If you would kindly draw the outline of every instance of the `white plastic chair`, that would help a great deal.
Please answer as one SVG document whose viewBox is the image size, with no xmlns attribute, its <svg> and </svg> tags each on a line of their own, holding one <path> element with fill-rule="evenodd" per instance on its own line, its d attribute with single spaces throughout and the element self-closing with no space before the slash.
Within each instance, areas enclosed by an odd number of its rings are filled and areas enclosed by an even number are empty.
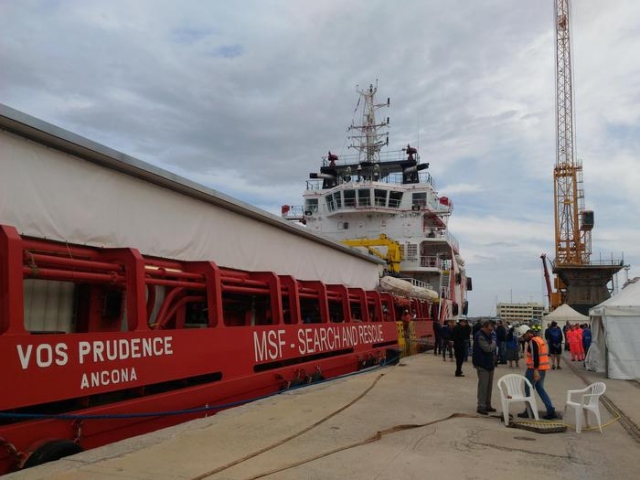
<svg viewBox="0 0 640 480">
<path fill-rule="evenodd" d="M 517 374 L 508 374 L 503 376 L 498 380 L 497 385 L 500 392 L 502 409 L 505 427 L 509 425 L 509 404 L 518 402 L 528 404 L 533 413 L 535 419 L 539 421 L 539 417 L 534 388 L 525 376 Z M 525 396 L 525 385 L 529 386 L 529 396 Z"/>
<path fill-rule="evenodd" d="M 584 422 L 587 427 L 589 426 L 588 419 L 588 413 L 592 411 L 596 418 L 600 432 L 602 433 L 601 419 L 599 409 L 599 400 L 606 390 L 606 385 L 602 382 L 596 382 L 583 389 L 577 390 L 569 390 L 567 393 L 567 398 L 564 411 L 566 416 L 567 408 L 573 408 L 576 413 L 576 432 L 580 433 L 582 429 L 582 420 L 584 416 Z M 574 396 L 579 396 L 579 400 L 572 398 Z"/>
</svg>

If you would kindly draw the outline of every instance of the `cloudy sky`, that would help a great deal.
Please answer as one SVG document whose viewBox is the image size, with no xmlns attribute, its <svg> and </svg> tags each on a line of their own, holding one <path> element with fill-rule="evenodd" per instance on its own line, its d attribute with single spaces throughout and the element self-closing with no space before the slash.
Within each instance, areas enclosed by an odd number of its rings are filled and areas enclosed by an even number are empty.
<svg viewBox="0 0 640 480">
<path fill-rule="evenodd" d="M 495 314 L 495 301 L 542 302 L 545 293 L 540 253 L 554 257 L 553 170 L 555 159 L 555 93 L 553 0 L 321 0 L 180 0 L 95 1 L 91 0 L 1 0 L 0 5 L 0 102 L 279 215 L 281 204 L 298 205 L 310 171 L 317 171 L 322 154 L 346 151 L 346 132 L 357 100 L 356 87 L 378 81 L 381 98 L 391 97 L 390 145 L 395 149 L 410 143 L 419 146 L 422 161 L 429 162 L 440 193 L 453 199 L 455 207 L 450 226 L 459 243 L 475 288 L 469 298 L 471 316 Z M 640 275 L 640 4 L 633 0 L 574 0 L 572 23 L 577 150 L 584 167 L 586 207 L 595 211 L 592 259 L 623 258 L 630 266 L 629 277 Z"/>
</svg>

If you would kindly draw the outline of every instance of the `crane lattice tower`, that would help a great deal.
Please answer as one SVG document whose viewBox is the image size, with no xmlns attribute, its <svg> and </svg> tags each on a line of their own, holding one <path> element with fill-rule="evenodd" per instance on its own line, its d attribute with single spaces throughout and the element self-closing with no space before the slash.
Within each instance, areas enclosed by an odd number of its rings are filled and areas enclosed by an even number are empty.
<svg viewBox="0 0 640 480">
<path fill-rule="evenodd" d="M 557 275 L 556 284 L 561 293 L 561 301 L 584 314 L 588 314 L 588 309 L 600 303 L 610 297 L 609 283 L 622 266 L 623 262 L 600 263 L 594 266 L 591 261 L 591 233 L 594 226 L 594 211 L 585 210 L 582 168 L 581 162 L 577 160 L 574 130 L 574 118 L 570 24 L 570 9 L 569 0 L 555 0 L 556 62 L 556 161 L 554 169 L 554 194 L 555 240 L 556 256 L 552 272 Z"/>
</svg>

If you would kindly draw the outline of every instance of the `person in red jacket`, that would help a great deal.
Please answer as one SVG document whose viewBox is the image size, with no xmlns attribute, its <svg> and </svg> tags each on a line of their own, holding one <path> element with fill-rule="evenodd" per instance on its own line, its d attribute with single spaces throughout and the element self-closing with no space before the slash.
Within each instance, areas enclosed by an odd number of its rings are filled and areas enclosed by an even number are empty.
<svg viewBox="0 0 640 480">
<path fill-rule="evenodd" d="M 574 323 L 567 331 L 567 343 L 569 344 L 569 348 L 571 355 L 571 361 L 577 361 L 579 353 L 578 350 L 578 341 L 579 343 L 578 334 L 576 331 L 576 326 Z"/>
</svg>

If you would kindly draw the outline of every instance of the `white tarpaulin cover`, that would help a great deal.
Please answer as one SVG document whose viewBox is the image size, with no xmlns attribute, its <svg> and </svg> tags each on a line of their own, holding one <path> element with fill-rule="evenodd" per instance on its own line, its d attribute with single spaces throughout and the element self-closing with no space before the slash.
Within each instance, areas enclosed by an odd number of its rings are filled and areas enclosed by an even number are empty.
<svg viewBox="0 0 640 480">
<path fill-rule="evenodd" d="M 631 281 L 616 295 L 589 310 L 592 327 L 592 343 L 585 362 L 588 369 L 596 371 L 606 371 L 608 377 L 614 379 L 640 379 L 640 276 Z"/>
<path fill-rule="evenodd" d="M 208 198 L 216 197 L 216 193 L 204 187 L 190 195 L 102 165 L 97 161 L 89 161 L 0 129 L 0 223 L 16 227 L 21 234 L 67 242 L 102 247 L 134 247 L 143 254 L 188 261 L 211 260 L 220 266 L 253 271 L 272 271 L 279 274 L 287 274 L 303 280 L 320 280 L 324 282 L 371 289 L 377 287 L 379 264 L 365 259 L 360 255 L 346 253 L 347 249 L 310 240 L 307 233 L 297 234 L 293 226 L 278 227 L 279 218 L 264 212 L 263 219 L 247 206 L 247 213 L 211 203 Z"/>
</svg>

